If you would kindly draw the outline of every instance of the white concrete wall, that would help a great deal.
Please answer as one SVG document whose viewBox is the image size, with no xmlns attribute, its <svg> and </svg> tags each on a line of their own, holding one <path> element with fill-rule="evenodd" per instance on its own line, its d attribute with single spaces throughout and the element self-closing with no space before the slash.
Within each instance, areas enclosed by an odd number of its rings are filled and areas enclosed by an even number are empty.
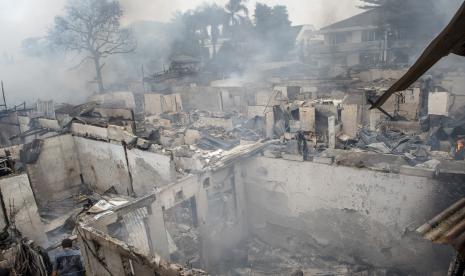
<svg viewBox="0 0 465 276">
<path fill-rule="evenodd" d="M 69 135 L 63 135 L 44 139 L 38 160 L 32 164 L 27 164 L 27 170 L 36 199 L 40 206 L 45 204 L 49 201 L 60 200 L 71 196 L 77 192 L 81 185 L 80 174 L 81 172 L 77 153 L 74 141 L 73 136 Z"/>
<path fill-rule="evenodd" d="M 72 123 L 71 128 L 71 133 L 83 137 L 88 137 L 96 139 L 106 140 L 110 139 L 108 137 L 108 129 L 106 128 L 78 123 Z"/>
<path fill-rule="evenodd" d="M 450 96 L 449 92 L 431 92 L 429 93 L 428 102 L 428 114 L 447 116 L 449 115 L 450 100 Z"/>
<path fill-rule="evenodd" d="M 123 108 L 134 109 L 135 107 L 135 101 L 133 93 L 129 91 L 117 91 L 119 92 L 114 92 L 96 95 L 93 96 L 89 98 L 90 101 L 94 101 L 99 103 L 103 105 L 110 106 L 116 108 Z"/>
<path fill-rule="evenodd" d="M 132 175 L 134 191 L 137 196 L 143 196 L 154 191 L 155 187 L 162 187 L 175 181 L 176 179 L 175 165 L 170 156 L 150 152 L 142 151 L 137 149 L 133 149 L 127 151 L 129 168 Z"/>
<path fill-rule="evenodd" d="M 408 267 L 427 271 L 448 263 L 440 262 L 437 255 L 440 251 L 431 244 L 412 234 L 413 230 L 431 217 L 437 209 L 435 200 L 440 196 L 438 182 L 426 178 L 384 173 L 347 167 L 323 165 L 310 162 L 298 162 L 258 157 L 242 163 L 250 231 L 266 242 L 293 250 L 316 250 L 317 254 L 335 258 L 349 263 L 361 260 L 372 265 L 382 267 Z"/>
<path fill-rule="evenodd" d="M 39 216 L 38 209 L 33 192 L 31 189 L 28 177 L 25 173 L 17 176 L 6 177 L 0 179 L 0 189 L 3 202 L 7 210 L 7 215 L 11 223 L 13 220 L 17 228 L 23 235 L 23 236 L 33 240 L 39 245 L 46 247 L 48 239 L 45 235 L 44 226 Z"/>
<path fill-rule="evenodd" d="M 202 110 L 213 111 L 213 112 L 222 110 L 220 93 L 222 89 L 214 87 L 172 87 L 173 92 L 181 95 L 182 102 L 184 110 L 188 111 L 197 109 Z"/>
<path fill-rule="evenodd" d="M 113 186 L 120 195 L 130 195 L 132 190 L 130 180 L 124 149 L 121 145 L 114 144 L 78 137 L 74 138 L 77 148 L 81 170 L 84 182 L 97 191 L 104 192 Z"/>
<path fill-rule="evenodd" d="M 345 134 L 354 139 L 357 135 L 360 122 L 358 118 L 359 118 L 359 106 L 357 105 L 344 105 L 341 113 L 342 127 L 344 134 Z"/>
</svg>

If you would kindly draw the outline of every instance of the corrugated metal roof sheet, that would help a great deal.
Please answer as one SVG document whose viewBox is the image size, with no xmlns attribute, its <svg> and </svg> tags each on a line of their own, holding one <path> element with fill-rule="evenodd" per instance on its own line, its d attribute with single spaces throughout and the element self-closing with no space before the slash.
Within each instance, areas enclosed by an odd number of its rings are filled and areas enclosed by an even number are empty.
<svg viewBox="0 0 465 276">
<path fill-rule="evenodd" d="M 458 252 L 465 253 L 464 249 L 465 241 L 465 198 L 463 198 L 455 203 L 428 222 L 417 229 L 416 231 L 421 234 L 425 238 L 437 244 L 448 244 L 453 246 Z"/>
</svg>

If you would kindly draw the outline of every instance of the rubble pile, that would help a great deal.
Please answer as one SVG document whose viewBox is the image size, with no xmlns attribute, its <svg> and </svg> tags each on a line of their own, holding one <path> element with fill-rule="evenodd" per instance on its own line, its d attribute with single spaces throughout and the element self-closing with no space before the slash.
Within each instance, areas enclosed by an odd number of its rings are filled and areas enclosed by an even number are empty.
<svg viewBox="0 0 465 276">
<path fill-rule="evenodd" d="M 200 234 L 194 223 L 192 215 L 192 211 L 189 206 L 189 202 L 185 202 L 180 205 L 170 209 L 166 213 L 166 220 L 167 230 L 171 237 L 172 238 L 170 246 L 172 252 L 171 257 L 173 261 L 190 267 L 201 268 L 201 261 L 199 253 L 200 243 Z"/>
<path fill-rule="evenodd" d="M 348 275 L 355 276 L 378 275 L 394 275 L 399 276 L 404 274 L 386 269 L 376 268 L 361 264 L 347 264 L 339 262 L 335 259 L 328 257 L 320 256 L 317 251 L 312 254 L 296 252 L 291 252 L 281 248 L 275 248 L 263 242 L 256 238 L 252 238 L 245 246 L 246 256 L 246 265 L 233 268 L 229 271 L 220 275 L 233 275 L 237 276 L 254 275 L 296 275 L 292 274 L 301 271 L 306 275 L 325 276 L 329 275 L 334 276 L 343 276 Z"/>
<path fill-rule="evenodd" d="M 114 91 L 108 87 L 131 87 L 131 83 L 103 85 L 101 67 L 97 65 L 99 93 L 76 105 L 39 100 L 8 108 L 4 95 L 0 113 L 0 226 L 6 229 L 0 233 L 0 268 L 13 269 L 19 275 L 49 275 L 50 265 L 41 246 L 53 257 L 62 239 L 71 237 L 79 242 L 89 275 L 204 275 L 203 269 L 215 275 L 314 275 L 329 276 L 442 275 L 445 253 L 426 244 L 412 234 L 415 225 L 437 205 L 449 203 L 462 196 L 465 174 L 465 72 L 452 66 L 432 71 L 422 78 L 417 74 L 438 60 L 425 62 L 428 53 L 405 75 L 407 65 L 416 53 L 412 38 L 388 25 L 379 28 L 379 8 L 369 10 L 316 31 L 308 26 L 285 27 L 296 32 L 290 44 L 302 47 L 268 62 L 258 60 L 240 61 L 224 72 L 218 71 L 215 56 L 236 47 L 233 39 L 220 34 L 229 28 L 211 22 L 200 29 L 188 30 L 189 35 L 213 36 L 200 44 L 205 58 L 174 57 L 168 70 L 143 76 L 129 91 Z M 230 70 L 234 67 L 243 68 L 240 80 Z M 270 9 L 273 14 L 286 13 L 282 6 Z M 454 45 L 452 52 L 463 54 L 462 48 Z M 299 233 L 307 233 L 300 243 Z M 277 41 L 288 37 L 279 35 Z"/>
</svg>

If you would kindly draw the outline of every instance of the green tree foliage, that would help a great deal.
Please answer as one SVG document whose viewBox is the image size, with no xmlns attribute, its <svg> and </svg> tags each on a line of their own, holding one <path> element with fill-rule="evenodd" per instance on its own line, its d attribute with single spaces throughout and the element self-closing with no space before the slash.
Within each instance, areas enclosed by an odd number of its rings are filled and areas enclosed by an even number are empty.
<svg viewBox="0 0 465 276">
<path fill-rule="evenodd" d="M 120 23 L 123 13 L 121 6 L 117 1 L 99 0 L 68 0 L 65 10 L 65 15 L 56 17 L 54 26 L 50 32 L 48 37 L 52 44 L 67 51 L 74 51 L 83 54 L 83 61 L 90 59 L 94 62 L 96 74 L 96 79 L 100 93 L 104 93 L 104 87 L 102 73 L 102 69 L 104 65 L 103 60 L 112 55 L 132 52 L 136 48 L 136 43 L 130 30 L 121 28 Z"/>
<path fill-rule="evenodd" d="M 213 48 L 213 57 L 215 57 L 217 52 L 217 47 L 218 39 L 220 38 L 221 32 L 220 28 L 222 27 L 224 28 L 225 19 L 227 19 L 228 15 L 223 8 L 214 3 L 210 5 L 206 4 L 197 11 L 199 17 L 203 18 L 204 23 L 204 27 L 208 27 L 207 28 L 206 32 L 212 44 Z"/>
<path fill-rule="evenodd" d="M 221 27 L 224 27 L 227 15 L 223 8 L 215 4 L 205 4 L 195 10 L 191 10 L 184 13 L 178 12 L 175 16 L 173 22 L 181 27 L 182 35 L 174 42 L 174 55 L 185 55 L 193 57 L 205 57 L 208 53 L 205 48 L 207 40 L 211 42 L 213 47 L 213 56 L 215 56 L 217 51 L 217 44 L 221 34 Z"/>
<path fill-rule="evenodd" d="M 257 3 L 255 9 L 255 13 L 254 17 L 255 21 L 255 30 L 257 35 L 268 47 L 273 58 L 282 57 L 290 51 L 294 45 L 294 41 L 291 24 L 286 6 L 280 5 L 272 7 L 265 4 Z"/>
<path fill-rule="evenodd" d="M 172 55 L 175 56 L 184 55 L 194 57 L 201 57 L 203 54 L 202 45 L 205 38 L 204 37 L 205 33 L 203 32 L 204 28 L 204 24 L 200 22 L 197 15 L 192 11 L 188 11 L 184 13 L 179 12 L 175 14 L 175 18 L 173 19 L 173 23 L 179 26 L 180 32 L 177 39 L 174 40 L 173 44 L 173 48 Z"/>
<path fill-rule="evenodd" d="M 228 26 L 238 26 L 248 18 L 249 13 L 248 9 L 245 4 L 245 1 L 241 0 L 229 0 L 225 7 L 226 11 L 228 15 Z"/>
</svg>

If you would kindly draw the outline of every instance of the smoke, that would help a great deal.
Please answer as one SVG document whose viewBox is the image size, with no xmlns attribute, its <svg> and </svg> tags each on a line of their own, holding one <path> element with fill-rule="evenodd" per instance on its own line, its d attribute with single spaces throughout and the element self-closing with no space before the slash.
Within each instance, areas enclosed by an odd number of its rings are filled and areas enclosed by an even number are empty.
<svg viewBox="0 0 465 276">
<path fill-rule="evenodd" d="M 249 0 L 246 2 L 251 16 L 254 8 L 257 2 L 266 4 L 271 6 L 278 5 L 287 5 L 289 12 L 291 21 L 296 25 L 305 24 L 313 24 L 318 28 L 353 15 L 361 11 L 357 7 L 360 0 L 257 0 Z M 120 2 L 125 10 L 126 16 L 126 22 L 132 22 L 142 20 L 152 20 L 166 22 L 172 19 L 173 12 L 180 11 L 185 11 L 190 9 L 194 9 L 204 3 L 215 3 L 221 6 L 225 5 L 228 0 L 174 0 L 170 1 L 162 0 L 121 0 Z"/>
<path fill-rule="evenodd" d="M 7 98 L 11 104 L 24 101 L 31 102 L 39 98 L 44 99 L 53 99 L 58 102 L 80 101 L 93 92 L 86 84 L 93 79 L 92 68 L 85 64 L 78 69 L 68 70 L 77 64 L 80 60 L 69 58 L 42 58 L 25 56 L 21 51 L 21 44 L 23 40 L 32 37 L 44 37 L 53 23 L 54 17 L 62 13 L 67 0 L 18 0 L 14 1 L 0 0 L 0 32 L 4 38 L 0 46 L 0 77 L 5 83 Z M 258 1 L 270 5 L 280 4 L 288 6 L 291 21 L 295 24 L 313 24 L 317 26 L 321 26 L 352 15 L 357 12 L 356 6 L 357 0 L 352 0 L 264 0 Z M 228 0 L 121 0 L 125 15 L 123 24 L 128 25 L 141 21 L 148 21 L 169 22 L 176 11 L 184 11 L 195 8 L 204 3 L 216 3 L 222 7 Z M 160 62 L 167 59 L 158 55 L 169 54 L 168 46 L 171 38 L 163 34 L 160 39 L 149 41 L 153 43 L 159 43 L 162 50 L 156 57 L 146 57 L 147 60 L 153 60 L 153 70 L 157 67 L 161 69 Z M 110 82 L 116 75 L 120 75 L 124 69 L 131 70 L 126 76 L 134 77 L 139 75 L 140 70 L 134 64 L 128 67 L 116 57 L 113 63 L 118 65 L 117 74 L 106 68 L 107 77 Z M 247 4 L 252 15 L 256 1 L 248 0 Z"/>
</svg>

